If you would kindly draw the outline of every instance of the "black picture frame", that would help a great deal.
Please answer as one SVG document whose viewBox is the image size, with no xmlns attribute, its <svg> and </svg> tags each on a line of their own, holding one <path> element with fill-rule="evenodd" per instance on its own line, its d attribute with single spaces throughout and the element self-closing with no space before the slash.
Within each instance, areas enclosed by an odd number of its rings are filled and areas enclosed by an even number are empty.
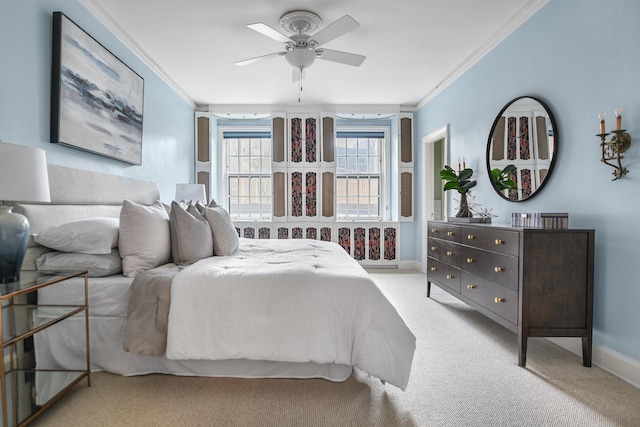
<svg viewBox="0 0 640 427">
<path fill-rule="evenodd" d="M 136 165 L 142 165 L 142 144 L 144 89 L 144 79 L 61 12 L 53 12 L 52 52 L 51 117 L 51 142 L 75 148 Z"/>
</svg>

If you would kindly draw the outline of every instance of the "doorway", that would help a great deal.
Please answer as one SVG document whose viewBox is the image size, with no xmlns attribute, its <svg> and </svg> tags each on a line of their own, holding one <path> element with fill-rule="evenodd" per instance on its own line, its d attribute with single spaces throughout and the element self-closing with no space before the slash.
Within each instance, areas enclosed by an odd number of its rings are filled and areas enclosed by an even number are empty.
<svg viewBox="0 0 640 427">
<path fill-rule="evenodd" d="M 425 165 L 423 178 L 424 198 L 423 220 L 422 229 L 422 271 L 426 273 L 428 248 L 427 247 L 427 222 L 430 220 L 445 220 L 447 209 L 447 199 L 444 194 L 443 187 L 443 183 L 440 177 L 440 171 L 443 169 L 446 162 L 448 133 L 448 124 L 427 135 L 422 138 L 424 156 L 423 163 Z"/>
</svg>

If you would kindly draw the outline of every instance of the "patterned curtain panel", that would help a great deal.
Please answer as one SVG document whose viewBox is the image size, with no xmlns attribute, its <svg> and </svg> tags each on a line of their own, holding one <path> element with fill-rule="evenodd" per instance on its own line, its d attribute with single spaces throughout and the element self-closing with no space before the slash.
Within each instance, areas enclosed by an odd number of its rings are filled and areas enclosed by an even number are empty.
<svg viewBox="0 0 640 427">
<path fill-rule="evenodd" d="M 384 235 L 384 260 L 395 260 L 396 256 L 396 228 L 385 228 Z"/>
<path fill-rule="evenodd" d="M 366 259 L 366 233 L 364 228 L 358 227 L 354 229 L 354 249 L 353 258 L 360 261 Z"/>
<path fill-rule="evenodd" d="M 515 201 L 519 200 L 519 195 L 518 190 L 514 190 L 510 189 L 512 190 L 508 190 L 508 196 L 509 200 L 511 200 Z M 517 183 L 518 182 L 517 171 L 515 171 L 510 173 L 510 179 L 513 181 Z"/>
<path fill-rule="evenodd" d="M 291 215 L 294 217 L 302 217 L 302 172 L 293 172 L 291 175 L 291 200 L 292 206 Z"/>
<path fill-rule="evenodd" d="M 525 116 L 520 117 L 520 160 L 530 160 L 530 148 L 529 125 L 528 127 L 529 119 Z"/>
<path fill-rule="evenodd" d="M 316 217 L 317 193 L 316 188 L 317 174 L 314 172 L 306 172 L 306 215 L 309 217 Z"/>
<path fill-rule="evenodd" d="M 323 241 L 331 241 L 331 228 L 329 227 L 322 227 L 320 231 L 320 239 Z"/>
<path fill-rule="evenodd" d="M 285 227 L 282 227 L 278 228 L 278 239 L 288 239 L 288 229 Z"/>
<path fill-rule="evenodd" d="M 516 142 L 516 132 L 517 130 L 516 125 L 517 119 L 514 117 L 508 117 L 507 140 L 507 159 L 511 160 L 515 160 L 516 158 L 517 143 Z"/>
<path fill-rule="evenodd" d="M 350 238 L 350 229 L 345 227 L 343 227 L 338 230 L 338 241 L 339 245 L 344 248 L 346 252 L 350 254 L 351 253 Z"/>
<path fill-rule="evenodd" d="M 316 162 L 317 144 L 317 120 L 314 118 L 307 118 L 305 122 L 305 128 L 306 142 L 305 147 L 306 153 L 306 161 L 310 163 Z"/>
<path fill-rule="evenodd" d="M 316 240 L 317 238 L 317 229 L 314 227 L 308 227 L 306 230 L 306 238 Z"/>
<path fill-rule="evenodd" d="M 261 239 L 270 239 L 270 228 L 266 227 L 260 227 L 258 230 L 258 238 Z"/>
<path fill-rule="evenodd" d="M 297 163 L 302 162 L 302 119 L 298 118 L 291 118 L 291 161 Z"/>
<path fill-rule="evenodd" d="M 303 231 L 304 230 L 300 227 L 295 227 L 293 228 L 292 229 L 292 238 L 295 239 L 300 239 L 304 238 Z"/>
<path fill-rule="evenodd" d="M 522 194 L 521 198 L 528 198 L 532 193 L 532 178 L 530 169 L 521 169 L 520 172 L 521 173 L 520 178 L 521 178 L 520 183 L 520 187 Z"/>
<path fill-rule="evenodd" d="M 380 260 L 380 238 L 381 234 L 380 232 L 380 228 L 376 227 L 371 227 L 369 230 L 369 260 Z"/>
</svg>

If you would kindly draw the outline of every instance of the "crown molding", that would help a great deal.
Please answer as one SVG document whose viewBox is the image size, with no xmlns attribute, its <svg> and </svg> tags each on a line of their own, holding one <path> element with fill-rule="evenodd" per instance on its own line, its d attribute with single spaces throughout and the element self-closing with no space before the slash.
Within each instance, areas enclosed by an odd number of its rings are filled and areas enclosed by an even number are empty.
<svg viewBox="0 0 640 427">
<path fill-rule="evenodd" d="M 443 91 L 456 80 L 503 41 L 525 22 L 549 2 L 549 0 L 533 0 L 516 16 L 503 27 L 479 49 L 470 56 L 456 69 L 430 91 L 416 106 L 416 110 L 421 108 Z"/>
<path fill-rule="evenodd" d="M 103 8 L 99 5 L 97 0 L 80 0 L 81 4 L 103 25 L 121 42 L 141 60 L 162 80 L 177 94 L 188 104 L 195 110 L 197 106 L 191 98 L 163 71 L 132 39 L 112 18 L 107 15 Z"/>
</svg>

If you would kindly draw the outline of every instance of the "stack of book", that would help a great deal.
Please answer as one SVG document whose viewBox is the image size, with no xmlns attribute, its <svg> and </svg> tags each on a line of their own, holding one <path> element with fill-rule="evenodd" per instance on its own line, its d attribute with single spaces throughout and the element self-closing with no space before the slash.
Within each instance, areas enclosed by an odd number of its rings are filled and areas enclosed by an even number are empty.
<svg viewBox="0 0 640 427">
<path fill-rule="evenodd" d="M 522 213 L 514 212 L 512 215 L 512 227 L 535 228 L 568 228 L 568 221 L 569 223 L 568 213 Z"/>
</svg>

